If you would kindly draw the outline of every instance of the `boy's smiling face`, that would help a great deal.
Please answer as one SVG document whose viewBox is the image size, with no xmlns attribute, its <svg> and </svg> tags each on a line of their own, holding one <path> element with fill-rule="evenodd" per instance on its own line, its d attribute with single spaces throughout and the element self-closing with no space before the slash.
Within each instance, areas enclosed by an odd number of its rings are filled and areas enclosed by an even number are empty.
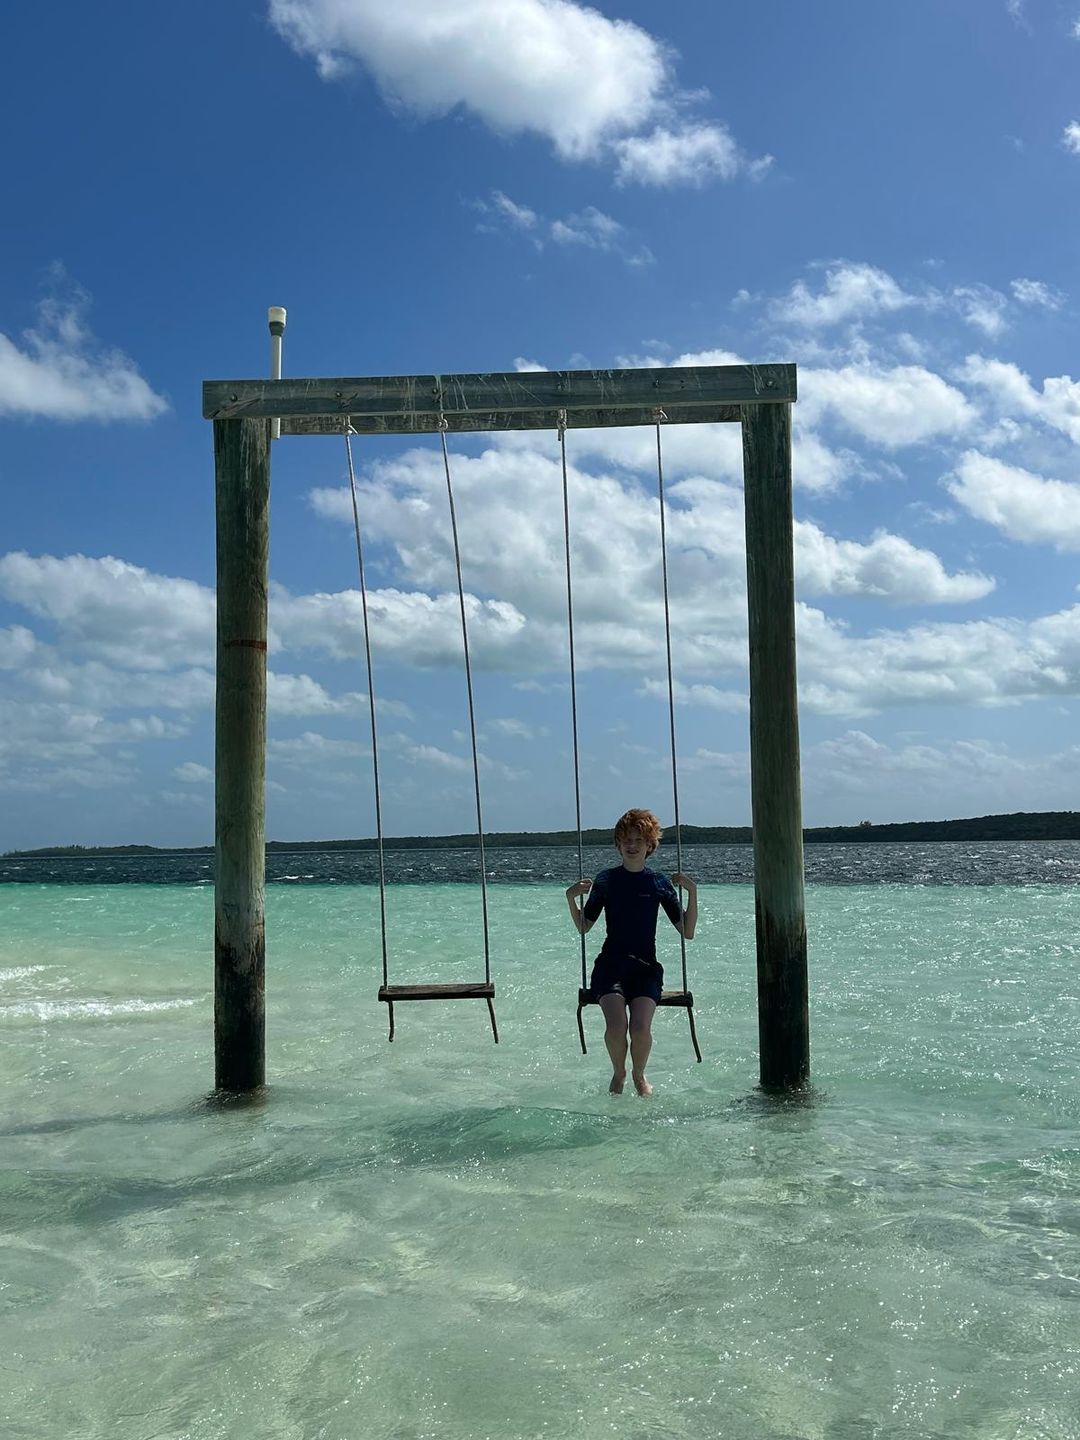
<svg viewBox="0 0 1080 1440">
<path fill-rule="evenodd" d="M 644 868 L 651 851 L 649 842 L 637 826 L 630 826 L 616 843 L 616 847 L 625 868 L 633 872 L 639 872 Z"/>
</svg>

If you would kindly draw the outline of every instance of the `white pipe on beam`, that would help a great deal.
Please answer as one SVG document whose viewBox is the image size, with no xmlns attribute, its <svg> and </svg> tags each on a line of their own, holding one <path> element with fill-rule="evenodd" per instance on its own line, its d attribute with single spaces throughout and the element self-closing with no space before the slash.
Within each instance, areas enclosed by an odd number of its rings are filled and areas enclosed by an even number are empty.
<svg viewBox="0 0 1080 1440">
<path fill-rule="evenodd" d="M 282 379 L 282 361 L 283 339 L 287 318 L 286 307 L 272 306 L 268 310 L 268 322 L 270 333 L 270 378 L 275 380 Z M 280 418 L 273 418 L 271 422 L 271 440 L 280 439 Z"/>
</svg>

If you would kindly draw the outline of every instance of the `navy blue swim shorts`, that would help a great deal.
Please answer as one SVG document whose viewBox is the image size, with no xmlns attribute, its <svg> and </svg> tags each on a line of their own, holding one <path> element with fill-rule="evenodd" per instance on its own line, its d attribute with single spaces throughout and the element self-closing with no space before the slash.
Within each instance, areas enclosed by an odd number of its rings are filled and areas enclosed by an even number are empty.
<svg viewBox="0 0 1080 1440">
<path fill-rule="evenodd" d="M 590 983 L 590 987 L 594 1000 L 598 1001 L 604 994 L 613 993 L 621 995 L 628 1002 L 641 997 L 648 997 L 658 1004 L 661 998 L 663 986 L 663 968 L 656 960 L 630 955 L 605 955 L 602 951 L 594 963 Z"/>
</svg>

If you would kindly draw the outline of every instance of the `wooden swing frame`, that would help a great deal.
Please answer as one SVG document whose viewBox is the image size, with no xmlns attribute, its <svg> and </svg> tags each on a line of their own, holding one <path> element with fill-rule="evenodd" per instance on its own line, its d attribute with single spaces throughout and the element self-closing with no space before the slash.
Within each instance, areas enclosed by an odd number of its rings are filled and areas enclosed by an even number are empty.
<svg viewBox="0 0 1080 1440">
<path fill-rule="evenodd" d="M 203 384 L 203 414 L 214 426 L 217 528 L 217 659 L 215 833 L 215 1079 L 218 1090 L 243 1093 L 265 1085 L 265 785 L 266 663 L 271 435 L 398 435 L 654 425 L 660 409 L 666 425 L 734 422 L 742 425 L 747 557 L 750 681 L 750 733 L 761 1085 L 772 1092 L 800 1087 L 809 1077 L 809 1028 L 795 648 L 790 408 L 798 396 L 795 365 L 771 364 L 542 372 L 342 378 L 210 380 Z M 392 1001 L 427 998 L 484 998 L 492 1009 L 493 986 L 384 986 L 393 1024 Z M 670 992 L 664 1003 L 687 1009 L 693 1031 L 692 1001 L 686 992 Z"/>
</svg>

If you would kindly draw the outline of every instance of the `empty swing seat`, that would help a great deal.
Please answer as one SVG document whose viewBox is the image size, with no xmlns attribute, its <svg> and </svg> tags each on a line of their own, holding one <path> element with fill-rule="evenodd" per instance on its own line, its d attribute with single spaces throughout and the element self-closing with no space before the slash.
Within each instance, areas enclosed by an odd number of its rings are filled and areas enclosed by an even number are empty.
<svg viewBox="0 0 1080 1440">
<path fill-rule="evenodd" d="M 693 1011 L 694 1000 L 692 992 L 688 990 L 674 990 L 664 989 L 657 1007 L 681 1008 L 687 1012 L 691 1038 L 697 1061 L 701 1063 L 702 1057 L 697 1037 Z M 590 988 L 579 988 L 578 995 L 577 1020 L 582 1053 L 587 1053 L 582 1014 L 583 1007 L 598 1004 Z"/>
<path fill-rule="evenodd" d="M 389 1040 L 393 1042 L 395 1031 L 393 1004 L 398 1002 L 436 1000 L 469 999 L 481 999 L 486 1002 L 491 1023 L 494 1041 L 498 1043 L 498 1034 L 494 1007 L 495 987 L 493 982 L 474 982 L 470 983 L 429 983 L 409 985 L 384 984 L 379 987 L 378 1000 L 387 1004 L 389 1011 Z"/>
</svg>

